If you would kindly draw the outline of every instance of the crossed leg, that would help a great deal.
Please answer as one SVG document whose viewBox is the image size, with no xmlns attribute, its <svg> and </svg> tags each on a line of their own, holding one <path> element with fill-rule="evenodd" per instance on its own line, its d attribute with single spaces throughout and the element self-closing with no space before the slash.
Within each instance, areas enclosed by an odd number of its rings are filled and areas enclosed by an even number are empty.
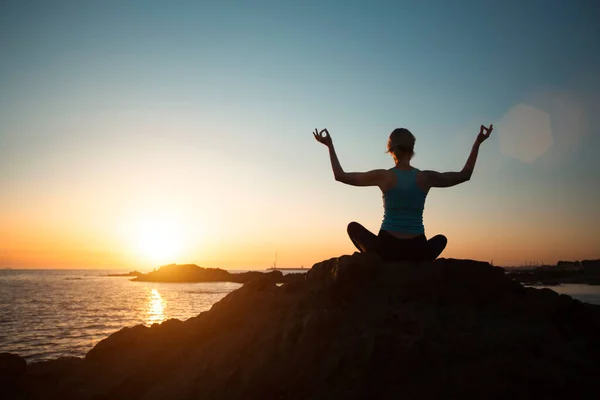
<svg viewBox="0 0 600 400">
<path fill-rule="evenodd" d="M 436 259 L 444 250 L 447 244 L 447 238 L 443 235 L 437 235 L 427 240 L 426 259 L 432 261 Z"/>
<path fill-rule="evenodd" d="M 374 234 L 357 222 L 351 222 L 347 228 L 348 235 L 355 246 L 358 250 L 364 253 L 378 253 L 379 248 L 378 243 L 378 236 Z M 433 261 L 443 252 L 447 244 L 447 238 L 443 235 L 436 235 L 425 242 L 425 248 L 419 246 L 421 250 L 413 249 L 422 255 L 417 255 L 418 259 Z"/>
<path fill-rule="evenodd" d="M 350 238 L 358 250 L 364 253 L 377 253 L 377 236 L 368 230 L 360 224 L 356 222 L 352 222 L 347 226 L 347 231 Z"/>
</svg>

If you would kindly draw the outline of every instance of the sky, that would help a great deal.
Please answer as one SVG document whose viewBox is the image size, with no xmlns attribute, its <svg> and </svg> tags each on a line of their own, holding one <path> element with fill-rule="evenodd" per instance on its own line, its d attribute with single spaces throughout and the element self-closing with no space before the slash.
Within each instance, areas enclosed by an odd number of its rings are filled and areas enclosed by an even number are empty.
<svg viewBox="0 0 600 400">
<path fill-rule="evenodd" d="M 481 124 L 495 124 L 491 138 L 482 145 L 472 180 L 456 187 L 430 190 L 424 212 L 425 235 L 445 234 L 450 241 L 442 257 L 478 259 L 505 266 L 600 258 L 600 120 L 600 6 L 594 1 L 404 1 L 93 1 L 1 1 L 0 7 L 0 268 L 109 268 L 146 270 L 171 262 L 232 269 L 265 269 L 277 259 L 278 267 L 300 267 L 356 251 L 345 233 L 348 222 L 357 221 L 376 233 L 381 225 L 383 209 L 380 189 L 348 186 L 334 180 L 326 149 L 310 135 L 315 128 L 328 128 L 345 171 L 361 171 L 393 167 L 393 159 L 385 153 L 388 134 L 396 127 L 407 127 L 416 137 L 415 168 L 455 172 L 462 168 Z"/>
</svg>

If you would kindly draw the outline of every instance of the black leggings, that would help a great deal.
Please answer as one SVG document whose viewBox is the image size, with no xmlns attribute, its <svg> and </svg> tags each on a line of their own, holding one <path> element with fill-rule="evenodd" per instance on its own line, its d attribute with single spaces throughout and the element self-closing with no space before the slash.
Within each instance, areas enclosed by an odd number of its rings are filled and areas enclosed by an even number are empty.
<svg viewBox="0 0 600 400">
<path fill-rule="evenodd" d="M 445 236 L 441 235 L 435 236 L 428 240 L 422 235 L 409 239 L 400 239 L 393 236 L 386 231 L 380 230 L 377 236 L 372 233 L 357 222 L 351 222 L 348 226 L 347 230 L 350 238 L 359 251 L 366 253 L 377 253 L 385 261 L 405 261 L 403 260 L 416 261 L 435 260 L 442 252 L 446 246 L 447 240 Z"/>
</svg>

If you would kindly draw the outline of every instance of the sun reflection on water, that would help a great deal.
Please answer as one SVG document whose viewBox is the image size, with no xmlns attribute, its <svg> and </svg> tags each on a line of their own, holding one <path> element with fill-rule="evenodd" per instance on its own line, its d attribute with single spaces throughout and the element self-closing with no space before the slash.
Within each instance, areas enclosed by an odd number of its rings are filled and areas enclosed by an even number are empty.
<svg viewBox="0 0 600 400">
<path fill-rule="evenodd" d="M 148 315 L 147 324 L 150 325 L 156 323 L 162 323 L 165 319 L 164 311 L 166 303 L 163 299 L 157 289 L 152 289 L 149 294 L 148 301 Z"/>
</svg>

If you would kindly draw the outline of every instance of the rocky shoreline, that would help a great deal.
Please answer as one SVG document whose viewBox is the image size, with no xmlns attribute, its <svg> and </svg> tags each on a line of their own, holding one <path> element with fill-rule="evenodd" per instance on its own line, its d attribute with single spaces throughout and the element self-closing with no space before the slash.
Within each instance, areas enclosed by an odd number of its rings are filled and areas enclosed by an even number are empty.
<svg viewBox="0 0 600 400">
<path fill-rule="evenodd" d="M 600 307 L 584 303 L 546 289 L 525 288 L 502 269 L 478 261 L 443 259 L 430 263 L 384 263 L 375 256 L 357 253 L 317 263 L 302 279 L 281 285 L 262 273 L 222 299 L 208 311 L 185 321 L 171 319 L 161 324 L 124 328 L 98 343 L 84 358 L 66 358 L 29 364 L 16 355 L 0 354 L 0 382 L 7 399 L 215 399 L 242 398 L 246 399 L 415 398 L 588 398 L 596 396 L 600 387 Z"/>
</svg>

